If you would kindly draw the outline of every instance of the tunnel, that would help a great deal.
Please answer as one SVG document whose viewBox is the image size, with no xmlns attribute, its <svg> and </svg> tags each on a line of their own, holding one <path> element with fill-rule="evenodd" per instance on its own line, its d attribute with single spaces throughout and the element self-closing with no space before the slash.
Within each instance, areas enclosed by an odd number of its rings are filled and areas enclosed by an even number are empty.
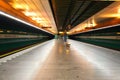
<svg viewBox="0 0 120 80">
<path fill-rule="evenodd" d="M 120 0 L 0 0 L 0 80 L 120 80 L 120 23 Z"/>
</svg>

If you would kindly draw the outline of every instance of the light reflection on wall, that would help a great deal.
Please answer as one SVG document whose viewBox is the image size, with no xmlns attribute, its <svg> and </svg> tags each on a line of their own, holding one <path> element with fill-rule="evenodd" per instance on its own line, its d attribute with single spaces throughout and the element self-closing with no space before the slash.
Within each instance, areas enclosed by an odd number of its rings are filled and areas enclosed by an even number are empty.
<svg viewBox="0 0 120 80">
<path fill-rule="evenodd" d="M 109 6 L 105 8 L 99 12 L 89 18 L 83 22 L 79 24 L 74 28 L 69 31 L 71 33 L 69 34 L 74 34 L 86 31 L 92 29 L 99 28 L 97 27 L 96 26 L 106 22 L 108 22 L 108 20 L 113 19 L 113 22 L 115 18 L 117 21 L 120 17 L 120 1 L 116 1 L 118 2 L 115 2 Z M 102 26 L 100 27 L 104 27 L 106 26 Z"/>
</svg>

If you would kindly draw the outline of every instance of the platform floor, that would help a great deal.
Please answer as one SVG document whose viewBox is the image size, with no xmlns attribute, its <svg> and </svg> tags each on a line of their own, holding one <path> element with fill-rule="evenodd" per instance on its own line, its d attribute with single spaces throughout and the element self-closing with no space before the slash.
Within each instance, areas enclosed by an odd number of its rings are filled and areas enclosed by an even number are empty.
<svg viewBox="0 0 120 80">
<path fill-rule="evenodd" d="M 1 64 L 0 67 L 0 80 L 120 80 L 120 51 L 117 51 L 104 48 L 89 44 L 72 40 L 67 41 L 71 44 L 70 47 L 71 48 L 66 48 L 64 42 L 60 39 L 58 40 L 53 40 L 46 42 L 43 44 L 37 45 L 37 47 L 34 47 L 34 48 L 27 51 L 23 54 L 19 56 Z"/>
</svg>

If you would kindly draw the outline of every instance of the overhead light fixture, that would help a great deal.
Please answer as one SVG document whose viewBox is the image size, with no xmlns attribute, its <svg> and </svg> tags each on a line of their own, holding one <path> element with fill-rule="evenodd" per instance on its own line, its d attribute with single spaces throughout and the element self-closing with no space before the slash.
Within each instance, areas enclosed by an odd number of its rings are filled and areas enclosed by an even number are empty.
<svg viewBox="0 0 120 80">
<path fill-rule="evenodd" d="M 34 12 L 24 11 L 26 12 L 22 12 L 27 16 L 36 16 L 38 15 Z"/>
<path fill-rule="evenodd" d="M 0 33 L 5 32 L 2 30 L 0 30 Z"/>
<path fill-rule="evenodd" d="M 13 6 L 12 7 L 18 10 L 24 10 L 22 11 L 29 10 L 30 9 L 28 5 L 19 3 L 18 1 L 18 3 L 14 2 L 9 4 Z"/>
<path fill-rule="evenodd" d="M 37 20 L 41 21 L 43 20 L 39 17 L 32 17 L 33 20 Z"/>
<path fill-rule="evenodd" d="M 117 17 L 120 18 L 120 5 L 118 8 Z"/>
<path fill-rule="evenodd" d="M 65 32 L 68 34 L 70 34 L 70 32 Z"/>
<path fill-rule="evenodd" d="M 60 31 L 59 34 L 63 34 L 65 32 Z"/>
<path fill-rule="evenodd" d="M 117 32 L 117 34 L 120 34 L 120 32 Z"/>
</svg>

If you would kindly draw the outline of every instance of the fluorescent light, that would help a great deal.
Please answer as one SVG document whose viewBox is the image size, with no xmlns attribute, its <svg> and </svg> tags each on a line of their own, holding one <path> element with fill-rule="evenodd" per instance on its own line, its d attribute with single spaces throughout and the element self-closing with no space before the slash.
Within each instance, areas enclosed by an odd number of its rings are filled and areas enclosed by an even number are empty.
<svg viewBox="0 0 120 80">
<path fill-rule="evenodd" d="M 34 12 L 29 12 L 25 11 L 27 12 L 22 12 L 27 16 L 36 16 L 38 15 Z"/>
<path fill-rule="evenodd" d="M 23 23 L 30 26 L 43 31 L 48 33 L 53 34 L 49 32 L 39 28 L 38 27 L 33 25 L 29 23 L 24 21 L 12 16 L 1 11 L 0 10 L 0 15 L 2 15 L 15 20 Z"/>
</svg>

